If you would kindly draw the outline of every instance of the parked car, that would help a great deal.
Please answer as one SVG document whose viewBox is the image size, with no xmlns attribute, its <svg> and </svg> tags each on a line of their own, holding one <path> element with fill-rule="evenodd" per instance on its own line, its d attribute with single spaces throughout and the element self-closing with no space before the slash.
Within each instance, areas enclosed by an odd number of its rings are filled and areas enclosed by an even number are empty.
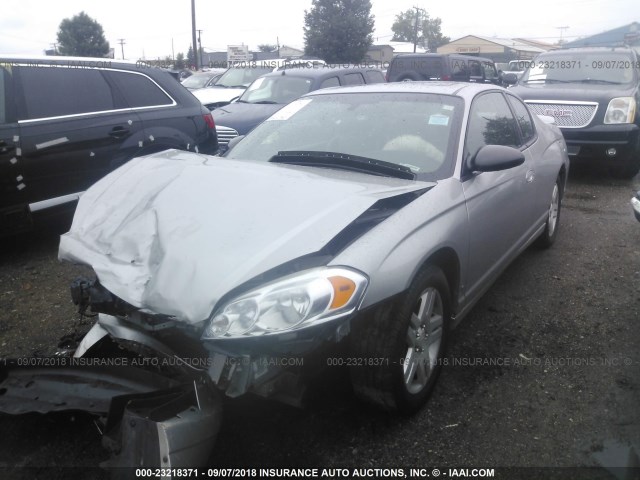
<svg viewBox="0 0 640 480">
<path fill-rule="evenodd" d="M 184 87 L 192 91 L 197 89 L 210 87 L 214 85 L 215 83 L 227 69 L 216 68 L 201 72 L 198 72 L 186 78 L 181 82 Z"/>
<path fill-rule="evenodd" d="M 634 214 L 637 220 L 640 221 L 640 191 L 638 191 L 631 201 L 632 207 L 633 205 Z"/>
<path fill-rule="evenodd" d="M 541 54 L 532 61 L 530 67 L 510 90 L 520 96 L 534 112 L 554 117 L 566 140 L 572 160 L 608 166 L 613 175 L 623 178 L 633 178 L 640 170 L 640 61 L 640 56 L 631 48 L 603 48 L 591 47 L 550 51 Z M 514 79 L 505 75 L 504 80 L 513 83 Z"/>
<path fill-rule="evenodd" d="M 516 79 L 519 79 L 527 68 L 531 65 L 531 60 L 513 60 L 509 62 L 508 68 L 504 73 L 510 73 L 515 75 Z"/>
<path fill-rule="evenodd" d="M 87 58 L 2 56 L 0 60 L 0 131 L 0 237 L 32 229 L 35 219 L 72 209 L 82 192 L 101 177 L 137 156 L 174 148 L 213 154 L 217 149 L 215 127 L 210 112 L 164 70 L 139 64 Z"/>
<path fill-rule="evenodd" d="M 455 54 L 446 54 L 425 53 L 421 54 L 400 54 L 394 57 L 389 66 L 387 73 L 388 82 L 409 81 L 417 81 L 440 80 L 500 84 L 500 80 L 497 70 L 493 61 L 487 58 Z"/>
<path fill-rule="evenodd" d="M 233 100 L 239 97 L 252 82 L 265 74 L 284 69 L 293 68 L 315 68 L 313 67 L 324 65 L 324 61 L 315 59 L 303 60 L 272 59 L 266 60 L 247 62 L 238 62 L 231 67 L 217 80 L 215 84 L 205 89 L 198 90 L 193 92 L 196 97 L 201 101 L 201 103 L 211 110 L 228 104 Z"/>
<path fill-rule="evenodd" d="M 207 460 L 221 418 L 220 395 L 235 397 L 250 393 L 298 403 L 306 374 L 326 364 L 349 366 L 356 395 L 383 408 L 412 413 L 425 403 L 437 379 L 451 332 L 508 264 L 533 242 L 548 248 L 558 236 L 561 203 L 569 166 L 561 131 L 537 118 L 516 96 L 492 86 L 457 83 L 422 82 L 368 85 L 316 90 L 290 103 L 258 126 L 222 158 L 170 150 L 133 160 L 94 185 L 81 199 L 71 230 L 61 238 L 59 259 L 90 265 L 98 278 L 74 281 L 71 292 L 81 311 L 98 313 L 97 321 L 75 352 L 76 359 L 108 358 L 109 345 L 117 345 L 113 359 L 129 355 L 148 368 L 116 368 L 93 371 L 42 369 L 33 372 L 2 365 L 0 410 L 8 413 L 78 409 L 99 413 L 109 409 L 105 435 L 117 453 L 110 466 L 198 466 Z M 325 352 L 340 345 L 346 350 L 341 358 Z M 90 402 L 74 394 L 85 390 L 91 393 Z M 109 407 L 114 392 L 127 392 Z"/>
<path fill-rule="evenodd" d="M 300 68 L 284 70 L 264 75 L 253 82 L 244 92 L 237 101 L 211 111 L 215 121 L 220 148 L 223 152 L 230 140 L 240 135 L 245 135 L 257 125 L 287 104 L 304 94 L 318 89 L 337 86 L 354 85 L 374 83 L 383 83 L 385 79 L 381 70 L 373 68 L 346 67 L 330 68 L 324 66 L 319 68 Z"/>
</svg>

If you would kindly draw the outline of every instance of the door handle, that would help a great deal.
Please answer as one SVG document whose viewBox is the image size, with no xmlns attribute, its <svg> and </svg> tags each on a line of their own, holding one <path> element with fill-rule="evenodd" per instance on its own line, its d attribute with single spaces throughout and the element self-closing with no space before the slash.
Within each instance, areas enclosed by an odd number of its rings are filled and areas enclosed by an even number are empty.
<svg viewBox="0 0 640 480">
<path fill-rule="evenodd" d="M 124 127 L 118 126 L 119 127 L 115 127 L 109 132 L 109 136 L 110 136 L 114 138 L 121 138 L 128 135 L 130 133 L 129 129 Z"/>
</svg>

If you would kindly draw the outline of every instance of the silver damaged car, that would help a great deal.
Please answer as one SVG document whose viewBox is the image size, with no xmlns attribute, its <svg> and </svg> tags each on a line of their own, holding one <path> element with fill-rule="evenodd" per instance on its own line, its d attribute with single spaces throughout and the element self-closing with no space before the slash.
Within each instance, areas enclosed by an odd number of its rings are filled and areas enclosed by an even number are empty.
<svg viewBox="0 0 640 480">
<path fill-rule="evenodd" d="M 565 141 L 552 119 L 533 115 L 518 97 L 497 86 L 441 82 L 410 82 L 318 90 L 290 103 L 243 138 L 234 139 L 224 158 L 171 150 L 135 159 L 98 182 L 82 196 L 70 231 L 61 238 L 59 258 L 93 267 L 95 278 L 77 279 L 72 286 L 73 297 L 82 312 L 99 314 L 95 325 L 75 351 L 76 360 L 126 355 L 139 376 L 131 380 L 131 368 L 95 373 L 66 369 L 68 383 L 95 383 L 88 391 L 108 414 L 105 435 L 117 453 L 111 465 L 192 466 L 204 462 L 213 444 L 221 413 L 220 397 L 251 393 L 295 403 L 300 400 L 306 371 L 328 361 L 313 362 L 328 348 L 343 345 L 355 393 L 364 400 L 389 410 L 412 414 L 425 403 L 437 379 L 448 338 L 454 327 L 515 257 L 533 243 L 548 248 L 556 239 L 569 165 Z M 35 375 L 16 370 L 0 409 L 16 413 L 35 408 L 28 401 L 9 409 L 9 399 L 19 396 L 20 375 L 35 388 L 52 388 Z M 154 440 L 143 447 L 144 431 L 154 431 Z M 96 387 L 96 378 L 110 384 L 110 390 Z M 129 372 L 127 382 L 116 380 L 122 370 Z"/>
</svg>

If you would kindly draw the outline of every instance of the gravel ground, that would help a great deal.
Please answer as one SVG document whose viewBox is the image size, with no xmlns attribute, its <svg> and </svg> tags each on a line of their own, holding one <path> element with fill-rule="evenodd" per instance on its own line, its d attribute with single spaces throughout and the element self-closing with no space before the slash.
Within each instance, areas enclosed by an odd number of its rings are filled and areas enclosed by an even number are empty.
<svg viewBox="0 0 640 480">
<path fill-rule="evenodd" d="M 343 370 L 335 367 L 317 385 L 308 408 L 299 409 L 251 398 L 228 403 L 220 436 L 209 465 L 217 467 L 314 466 L 320 468 L 410 468 L 585 467 L 627 465 L 631 448 L 640 453 L 640 226 L 634 219 L 629 202 L 632 192 L 640 187 L 640 177 L 632 181 L 613 180 L 602 173 L 574 168 L 566 194 L 557 244 L 548 251 L 527 250 L 508 269 L 453 334 L 445 368 L 427 407 L 409 419 L 378 413 L 354 401 Z M 87 269 L 57 262 L 57 233 L 51 231 L 3 242 L 0 253 L 0 358 L 52 353 L 80 336 L 91 326 L 79 320 L 68 294 L 68 281 Z M 0 473 L 16 478 L 102 478 L 101 471 L 85 470 L 108 458 L 90 417 L 82 414 L 63 413 L 46 415 L 0 416 Z M 604 469 L 560 471 L 563 478 L 617 478 Z M 54 476 L 52 466 L 76 467 Z M 7 469 L 26 466 L 41 468 L 33 470 Z M 520 469 L 509 478 L 525 474 Z"/>
</svg>

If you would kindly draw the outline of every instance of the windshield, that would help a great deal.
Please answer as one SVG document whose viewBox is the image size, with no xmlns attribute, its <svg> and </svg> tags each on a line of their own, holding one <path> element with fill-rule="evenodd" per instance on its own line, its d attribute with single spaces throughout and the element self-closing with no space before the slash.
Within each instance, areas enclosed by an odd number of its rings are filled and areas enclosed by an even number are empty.
<svg viewBox="0 0 640 480">
<path fill-rule="evenodd" d="M 195 74 L 197 75 L 192 75 L 185 79 L 182 83 L 185 87 L 190 88 L 203 88 L 213 75 L 199 75 Z"/>
<path fill-rule="evenodd" d="M 421 180 L 434 180 L 448 177 L 453 173 L 455 141 L 460 128 L 463 106 L 462 98 L 444 95 L 390 92 L 386 93 L 357 93 L 322 95 L 301 98 L 287 105 L 253 130 L 227 154 L 228 158 L 268 161 L 281 152 L 330 152 L 368 158 L 407 167 Z"/>
<path fill-rule="evenodd" d="M 622 84 L 631 82 L 634 78 L 634 63 L 629 55 L 613 52 L 604 52 L 588 53 L 567 51 L 566 53 L 545 55 L 540 55 L 530 63 L 530 68 L 523 74 L 522 83 L 593 83 Z"/>
<path fill-rule="evenodd" d="M 525 70 L 529 67 L 532 62 L 528 60 L 523 60 L 521 61 L 513 61 L 509 62 L 509 64 L 508 71 L 515 72 L 520 72 Z"/>
<path fill-rule="evenodd" d="M 252 67 L 234 68 L 228 69 L 218 80 L 215 84 L 215 86 L 228 87 L 234 87 L 245 88 L 250 85 L 253 81 L 262 76 L 273 71 L 274 68 L 257 66 Z"/>
<path fill-rule="evenodd" d="M 250 85 L 240 98 L 239 101 L 250 103 L 267 103 L 286 104 L 309 92 L 311 88 L 312 80 L 305 78 L 285 75 L 272 76 L 259 78 Z"/>
</svg>

